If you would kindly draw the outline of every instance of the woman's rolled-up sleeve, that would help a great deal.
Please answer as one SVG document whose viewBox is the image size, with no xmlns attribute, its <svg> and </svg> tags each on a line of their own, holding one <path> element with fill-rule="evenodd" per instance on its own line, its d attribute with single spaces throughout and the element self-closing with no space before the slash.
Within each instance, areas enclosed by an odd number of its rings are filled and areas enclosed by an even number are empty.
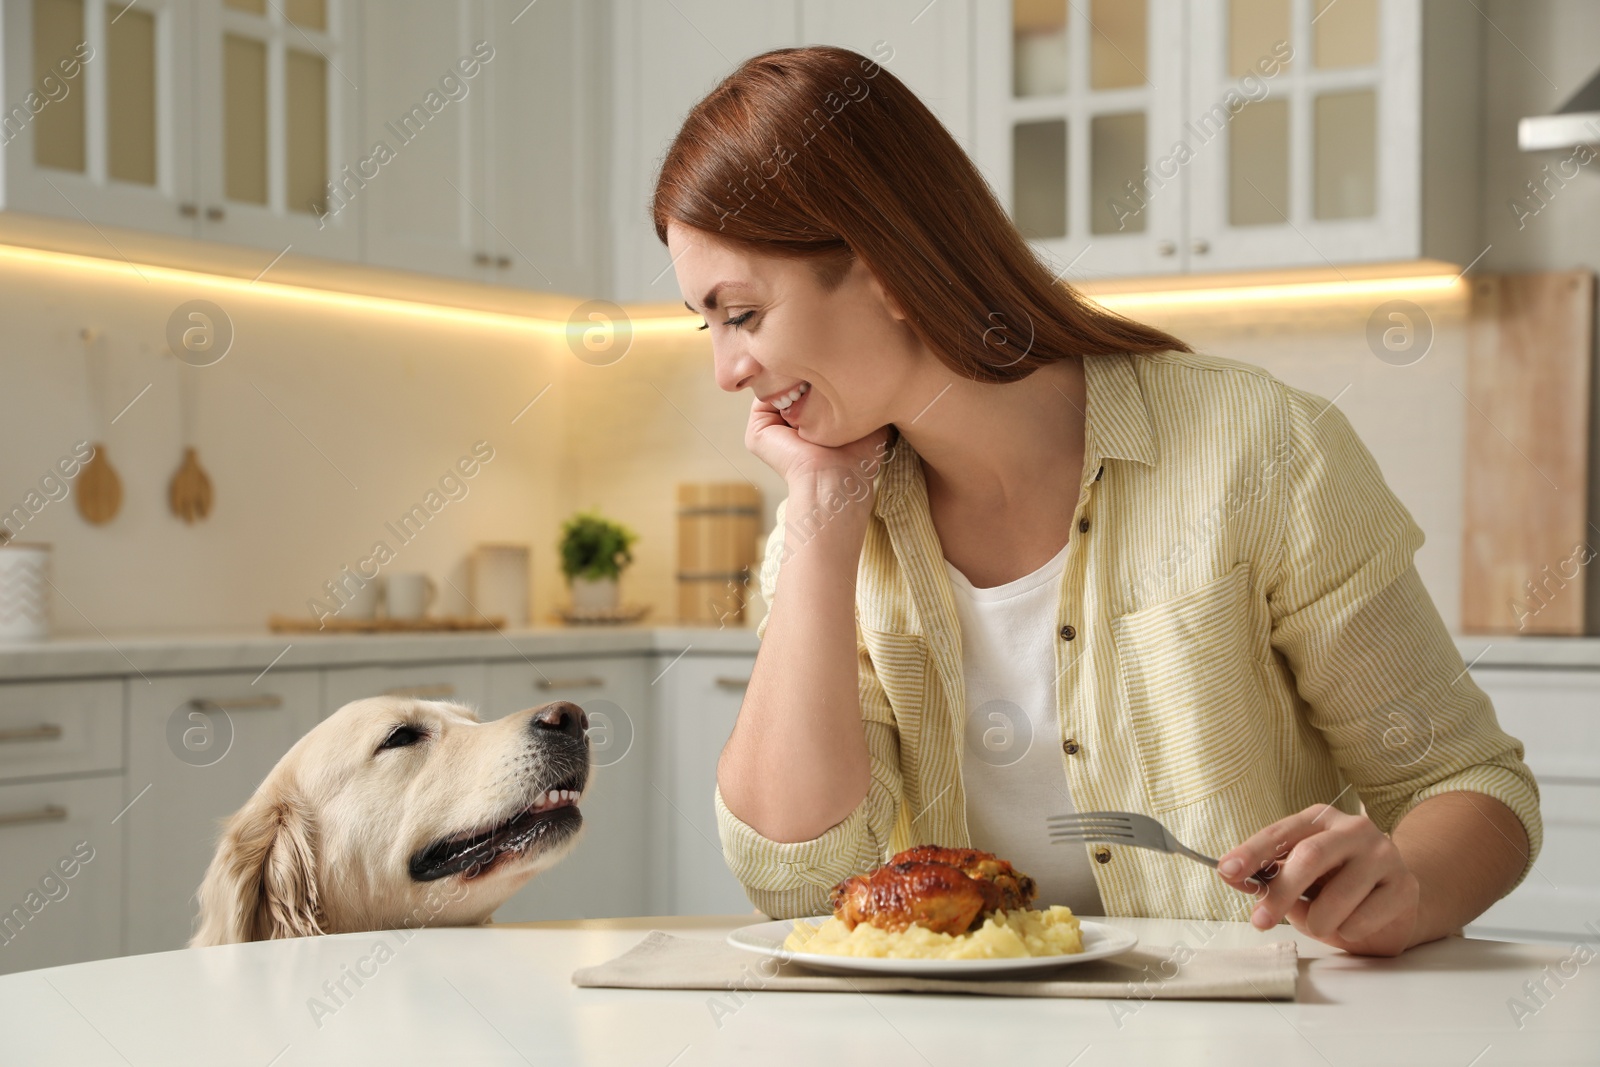
<svg viewBox="0 0 1600 1067">
<path fill-rule="evenodd" d="M 1538 786 L 1524 759 L 1524 745 L 1501 729 L 1490 700 L 1471 677 L 1411 558 L 1424 541 L 1424 533 L 1386 484 L 1376 464 L 1341 411 L 1319 396 L 1286 387 L 1288 448 L 1281 498 L 1282 552 L 1268 584 L 1273 644 L 1289 665 L 1308 717 L 1378 827 L 1388 834 L 1413 807 L 1433 796 L 1458 790 L 1499 799 L 1517 815 L 1528 837 L 1527 858 L 1516 884 L 1526 878 L 1543 844 Z M 1500 832 L 1485 818 L 1484 833 Z"/>
<path fill-rule="evenodd" d="M 812 840 L 784 843 L 765 837 L 727 809 L 718 786 L 714 792 L 714 803 L 725 862 L 755 907 L 775 919 L 830 913 L 830 890 L 838 881 L 883 863 L 902 798 L 898 734 L 891 708 L 858 630 L 857 635 L 858 691 L 872 776 L 866 796 L 845 818 Z M 764 637 L 775 593 L 783 541 L 785 501 L 778 505 L 776 524 L 768 540 L 760 575 L 761 592 L 769 609 L 756 628 L 758 636 Z"/>
</svg>

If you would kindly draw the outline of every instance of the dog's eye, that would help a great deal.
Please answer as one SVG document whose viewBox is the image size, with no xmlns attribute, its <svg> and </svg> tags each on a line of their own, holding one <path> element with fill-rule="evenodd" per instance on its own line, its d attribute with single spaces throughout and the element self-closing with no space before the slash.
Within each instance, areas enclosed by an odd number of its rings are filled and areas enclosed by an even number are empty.
<svg viewBox="0 0 1600 1067">
<path fill-rule="evenodd" d="M 394 729 L 379 746 L 378 751 L 386 749 L 405 747 L 415 744 L 427 736 L 425 732 L 413 726 L 406 724 L 401 724 Z"/>
</svg>

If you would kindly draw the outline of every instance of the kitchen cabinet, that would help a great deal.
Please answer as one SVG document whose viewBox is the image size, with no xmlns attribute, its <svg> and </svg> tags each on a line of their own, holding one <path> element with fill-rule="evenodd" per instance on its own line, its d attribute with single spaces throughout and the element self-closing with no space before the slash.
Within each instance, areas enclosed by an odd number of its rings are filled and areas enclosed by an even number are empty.
<svg viewBox="0 0 1600 1067">
<path fill-rule="evenodd" d="M 579 704 L 588 716 L 592 766 L 581 807 L 585 826 L 573 851 L 559 865 L 535 877 L 495 913 L 498 922 L 641 915 L 649 912 L 647 891 L 659 846 L 647 837 L 647 813 L 655 802 L 649 779 L 649 754 L 659 714 L 649 703 L 644 656 L 619 657 L 582 657 L 494 662 L 488 665 L 491 717 L 496 718 L 562 698 Z"/>
<path fill-rule="evenodd" d="M 1478 151 L 1479 12 L 1433 0 L 1194 0 L 1094 0 L 976 0 L 974 51 L 976 159 L 1024 235 L 1048 258 L 1085 276 L 1148 275 L 1431 258 L 1467 265 L 1480 254 L 1473 183 Z"/>
<path fill-rule="evenodd" d="M 0 928 L 0 974 L 115 956 L 122 952 L 123 834 L 115 819 L 123 805 L 123 778 L 120 772 L 107 775 L 0 783 Z"/>
<path fill-rule="evenodd" d="M 355 218 L 328 214 L 322 205 L 333 172 L 352 154 L 359 55 L 348 47 L 357 35 L 354 0 L 300 0 L 286 5 L 259 0 L 150 0 L 130 6 L 102 0 L 35 0 L 4 4 L 2 79 L 7 100 L 22 101 L 4 117 L 4 208 L 167 234 L 213 240 L 340 259 L 357 258 L 360 232 Z"/>
<path fill-rule="evenodd" d="M 374 265 L 427 270 L 455 277 L 486 281 L 493 276 L 488 237 L 485 160 L 480 151 L 488 137 L 485 115 L 488 91 L 484 55 L 495 54 L 487 66 L 504 57 L 491 51 L 483 2 L 454 0 L 443 3 L 384 5 L 384 11 L 368 10 L 363 38 L 366 83 L 362 106 L 360 144 L 374 149 L 380 145 L 394 156 L 383 163 L 381 153 L 367 169 L 371 178 L 351 183 L 351 195 L 345 209 L 369 219 L 363 258 Z"/>
<path fill-rule="evenodd" d="M 364 88 L 359 118 L 361 153 L 336 175 L 336 210 L 363 220 L 362 262 L 503 285 L 575 293 L 594 292 L 598 281 L 598 149 L 603 68 L 595 62 L 598 13 L 594 6 L 569 0 L 533 4 L 484 0 L 397 4 L 367 0 L 362 35 Z"/>
<path fill-rule="evenodd" d="M 1492 699 L 1501 728 L 1524 743 L 1526 761 L 1538 781 L 1545 836 L 1540 856 L 1522 884 L 1491 908 L 1467 929 L 1485 936 L 1529 937 L 1559 940 L 1588 934 L 1584 926 L 1600 916 L 1600 670 L 1556 669 L 1473 668 L 1472 677 Z"/>
<path fill-rule="evenodd" d="M 492 258 L 495 284 L 590 296 L 604 287 L 603 148 L 608 121 L 609 73 L 603 62 L 604 6 L 575 0 L 547 0 L 530 6 L 526 0 L 493 0 L 488 5 L 489 32 L 497 63 L 486 70 L 488 89 L 487 138 L 479 161 L 486 174 L 487 254 Z"/>
<path fill-rule="evenodd" d="M 651 821 L 653 836 L 669 845 L 665 865 L 656 869 L 657 880 L 652 883 L 651 912 L 670 914 L 718 914 L 751 911 L 752 905 L 727 867 L 720 844 L 714 806 L 717 762 L 737 717 L 753 665 L 752 656 L 695 655 L 691 652 L 681 655 L 658 653 L 654 685 L 661 692 L 655 705 L 659 741 L 652 755 Z"/>
<path fill-rule="evenodd" d="M 681 0 L 665 5 L 650 0 L 619 0 L 614 6 L 610 37 L 613 98 L 610 127 L 611 183 L 607 217 L 612 245 L 612 299 L 627 301 L 680 301 L 668 254 L 654 233 L 648 206 L 661 163 L 690 108 L 743 61 L 770 49 L 820 44 L 844 46 L 882 63 L 925 101 L 963 146 L 970 149 L 973 120 L 970 34 L 971 0 L 875 0 L 869 4 L 844 0 L 774 0 L 756 5 L 728 0 Z"/>
<path fill-rule="evenodd" d="M 6 99 L 21 101 L 3 120 L 4 208 L 154 232 L 549 291 L 592 293 L 600 286 L 604 82 L 602 10 L 573 0 L 551 0 L 535 5 L 497 0 L 394 4 L 367 0 L 150 0 L 126 7 L 103 0 L 21 0 L 5 5 L 0 72 Z"/>
<path fill-rule="evenodd" d="M 336 210 L 338 182 L 357 158 L 355 134 L 361 80 L 358 11 L 355 0 L 200 0 L 194 4 L 195 26 L 193 59 L 197 86 L 194 159 L 197 173 L 198 203 L 178 205 L 180 213 L 196 209 L 200 237 L 205 239 L 328 258 L 354 261 L 361 251 L 358 219 Z"/>
<path fill-rule="evenodd" d="M 0 857 L 0 973 L 119 955 L 122 941 L 123 833 L 116 820 L 123 805 L 124 684 L 119 678 L 25 683 L 0 686 Z"/>
<path fill-rule="evenodd" d="M 329 668 L 324 673 L 322 700 L 319 718 L 326 718 L 351 701 L 368 697 L 384 695 L 455 701 L 477 709 L 483 719 L 490 717 L 485 710 L 487 692 L 485 667 L 481 661 L 461 662 L 428 662 Z"/>
<path fill-rule="evenodd" d="M 246 802 L 279 759 L 319 718 L 321 676 L 316 670 L 273 670 L 263 675 L 251 672 L 153 677 L 132 687 L 128 707 L 128 754 L 124 824 L 128 854 L 125 902 L 127 953 L 153 952 L 183 947 L 190 937 L 197 914 L 196 894 L 216 847 L 224 821 Z"/>
<path fill-rule="evenodd" d="M 124 683 L 119 679 L 96 679 L 83 681 L 50 681 L 0 686 L 0 781 L 22 777 L 110 772 L 121 772 L 123 765 L 123 717 Z"/>
<path fill-rule="evenodd" d="M 179 212 L 179 205 L 196 202 L 193 64 L 173 59 L 194 54 L 194 5 L 178 0 L 149 0 L 127 11 L 117 4 L 82 0 L 19 0 L 0 6 L 0 75 L 7 107 L 0 136 L 4 181 L 0 188 L 4 208 L 186 236 L 198 236 L 199 217 Z"/>
</svg>

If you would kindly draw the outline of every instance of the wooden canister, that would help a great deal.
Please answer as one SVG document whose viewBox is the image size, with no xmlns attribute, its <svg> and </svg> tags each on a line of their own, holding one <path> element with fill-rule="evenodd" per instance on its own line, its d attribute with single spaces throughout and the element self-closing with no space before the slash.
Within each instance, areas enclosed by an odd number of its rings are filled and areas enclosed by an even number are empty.
<svg viewBox="0 0 1600 1067">
<path fill-rule="evenodd" d="M 679 618 L 681 622 L 720 625 L 743 625 L 746 592 L 761 522 L 761 492 L 749 482 L 678 483 L 678 560 Z"/>
</svg>

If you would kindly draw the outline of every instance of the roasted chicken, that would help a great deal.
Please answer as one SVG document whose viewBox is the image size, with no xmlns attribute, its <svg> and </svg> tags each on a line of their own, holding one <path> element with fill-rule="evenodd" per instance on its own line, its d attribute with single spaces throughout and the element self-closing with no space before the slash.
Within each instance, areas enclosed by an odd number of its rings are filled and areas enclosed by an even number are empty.
<svg viewBox="0 0 1600 1067">
<path fill-rule="evenodd" d="M 1010 863 L 988 852 L 967 848 L 949 848 L 932 845 L 920 845 L 904 851 L 892 858 L 890 862 L 903 862 L 916 861 L 945 863 L 955 867 L 971 878 L 992 882 L 1001 892 L 999 908 L 1011 910 L 1027 907 L 1036 898 L 1037 886 L 1032 878 L 1015 870 Z"/>
<path fill-rule="evenodd" d="M 1007 862 L 980 850 L 921 845 L 894 855 L 888 863 L 868 873 L 847 878 L 832 889 L 833 914 L 852 929 L 862 922 L 890 931 L 902 931 L 913 924 L 951 935 L 966 933 L 994 911 L 1026 908 L 1036 895 L 1036 883 Z"/>
</svg>

